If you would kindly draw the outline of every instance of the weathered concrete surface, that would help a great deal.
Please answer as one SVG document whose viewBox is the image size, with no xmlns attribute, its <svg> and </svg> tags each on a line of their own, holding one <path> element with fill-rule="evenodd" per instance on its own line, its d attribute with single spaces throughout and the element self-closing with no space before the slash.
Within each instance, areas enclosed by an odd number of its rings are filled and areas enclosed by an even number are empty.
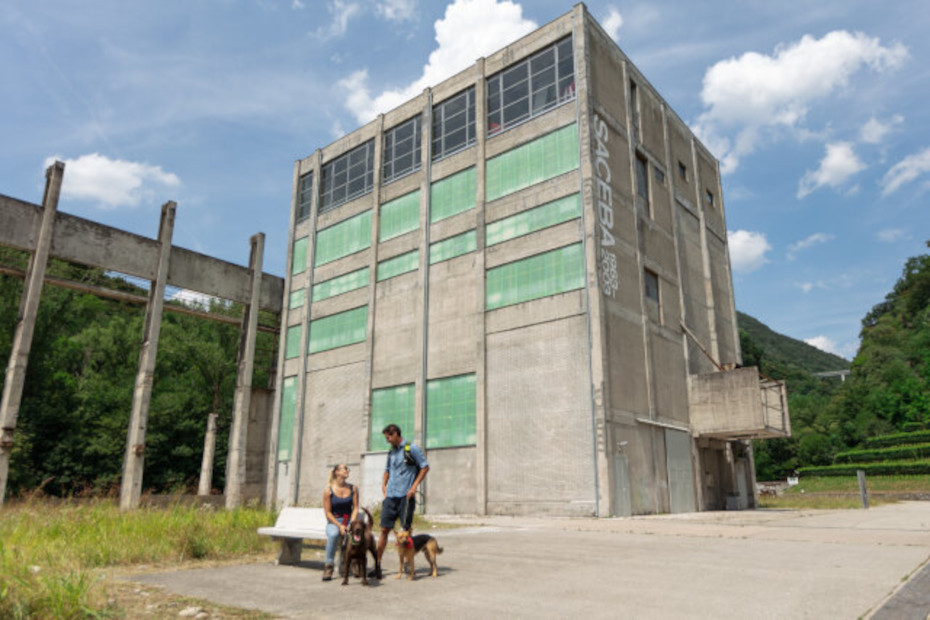
<svg viewBox="0 0 930 620">
<path fill-rule="evenodd" d="M 418 581 L 396 580 L 396 555 L 385 553 L 386 579 L 365 590 L 356 579 L 344 588 L 337 581 L 321 583 L 321 561 L 307 561 L 296 567 L 274 566 L 270 563 L 134 576 L 135 580 L 227 605 L 258 609 L 285 617 L 478 617 L 773 618 L 821 618 L 896 617 L 894 603 L 907 594 L 907 609 L 923 619 L 930 610 L 930 590 L 902 587 L 902 580 L 913 574 L 916 583 L 927 571 L 915 574 L 930 556 L 930 502 L 910 502 L 863 510 L 837 511 L 771 511 L 704 513 L 619 519 L 548 519 L 480 517 L 480 527 L 436 531 L 443 547 L 438 580 L 426 577 L 426 562 L 418 560 Z"/>
</svg>

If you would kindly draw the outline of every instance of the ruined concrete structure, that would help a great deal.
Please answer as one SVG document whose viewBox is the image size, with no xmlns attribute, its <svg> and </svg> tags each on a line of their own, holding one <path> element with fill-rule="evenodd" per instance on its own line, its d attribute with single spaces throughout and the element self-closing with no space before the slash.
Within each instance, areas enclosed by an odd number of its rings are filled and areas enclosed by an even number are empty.
<svg viewBox="0 0 930 620">
<path fill-rule="evenodd" d="M 751 438 L 789 434 L 783 385 L 761 379 L 754 368 L 738 368 L 740 354 L 718 163 L 580 3 L 572 11 L 296 163 L 278 381 L 266 498 L 280 504 L 318 504 L 330 467 L 344 461 L 360 471 L 363 503 L 378 502 L 387 446 L 380 432 L 391 421 L 427 450 L 431 468 L 422 502 L 429 513 L 621 515 L 748 507 L 755 503 Z"/>
</svg>

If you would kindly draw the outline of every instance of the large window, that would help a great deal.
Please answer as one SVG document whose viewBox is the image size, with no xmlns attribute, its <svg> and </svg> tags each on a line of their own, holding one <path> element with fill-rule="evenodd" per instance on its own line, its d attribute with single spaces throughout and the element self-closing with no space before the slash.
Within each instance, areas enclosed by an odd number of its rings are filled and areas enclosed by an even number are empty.
<svg viewBox="0 0 930 620">
<path fill-rule="evenodd" d="M 371 241 L 371 211 L 367 211 L 317 232 L 315 258 L 314 262 L 315 266 L 319 266 L 370 247 Z"/>
<path fill-rule="evenodd" d="M 581 216 L 581 202 L 579 193 L 556 200 L 486 225 L 486 245 L 490 246 L 577 218 Z"/>
<path fill-rule="evenodd" d="M 431 265 L 475 251 L 477 246 L 476 231 L 472 230 L 437 242 L 430 245 L 429 262 Z"/>
<path fill-rule="evenodd" d="M 420 115 L 417 116 L 385 132 L 384 139 L 383 183 L 386 183 L 419 169 L 421 165 L 421 126 Z"/>
<path fill-rule="evenodd" d="M 302 288 L 292 291 L 291 291 L 289 299 L 289 309 L 291 310 L 299 308 L 303 306 L 305 302 L 306 294 L 306 290 Z"/>
<path fill-rule="evenodd" d="M 560 103 L 575 98 L 572 41 L 570 36 L 487 79 L 488 134 L 493 135 L 505 129 L 546 111 Z"/>
<path fill-rule="evenodd" d="M 457 95 L 434 106 L 433 111 L 433 123 L 432 156 L 434 160 L 447 156 L 474 143 L 476 139 L 475 132 L 475 88 L 471 87 Z"/>
<path fill-rule="evenodd" d="M 289 461 L 291 457 L 293 438 L 294 422 L 296 410 L 297 392 L 297 377 L 293 376 L 284 378 L 283 385 L 279 425 L 278 446 L 278 453 L 277 457 L 278 461 Z"/>
<path fill-rule="evenodd" d="M 373 180 L 374 141 L 370 140 L 364 144 L 323 165 L 322 172 L 322 187 L 320 213 L 325 213 L 372 190 Z"/>
<path fill-rule="evenodd" d="M 583 248 L 579 243 L 510 263 L 488 270 L 486 280 L 486 309 L 491 310 L 560 293 L 583 288 L 585 281 Z"/>
<path fill-rule="evenodd" d="M 311 321 L 310 326 L 310 335 L 308 349 L 308 353 L 314 353 L 366 341 L 368 305 Z"/>
<path fill-rule="evenodd" d="M 491 201 L 579 167 L 578 129 L 576 124 L 572 124 L 550 133 L 495 157 L 487 161 L 486 200 Z"/>
<path fill-rule="evenodd" d="M 390 449 L 382 433 L 382 429 L 389 424 L 396 424 L 409 437 L 414 436 L 415 387 L 413 383 L 403 385 L 372 390 L 371 403 L 371 423 L 369 443 L 369 449 L 373 451 Z"/>
<path fill-rule="evenodd" d="M 301 325 L 296 325 L 287 327 L 285 350 L 285 359 L 292 359 L 297 357 L 300 355 L 301 347 L 301 339 L 302 329 Z"/>
<path fill-rule="evenodd" d="M 369 266 L 358 270 L 324 281 L 314 285 L 312 291 L 312 301 L 316 302 L 367 286 L 369 282 Z"/>
<path fill-rule="evenodd" d="M 645 307 L 647 316 L 653 321 L 657 323 L 661 323 L 660 302 L 660 294 L 659 279 L 657 274 L 645 268 L 644 273 L 644 287 Z"/>
<path fill-rule="evenodd" d="M 294 241 L 292 257 L 292 275 L 296 275 L 302 273 L 306 270 L 307 266 L 308 237 L 303 237 Z"/>
<path fill-rule="evenodd" d="M 420 204 L 420 193 L 419 189 L 381 205 L 379 219 L 379 241 L 384 241 L 401 235 L 419 228 Z"/>
<path fill-rule="evenodd" d="M 379 262 L 377 268 L 377 281 L 381 281 L 389 279 L 402 274 L 417 270 L 419 263 L 419 254 L 417 249 L 413 251 Z"/>
<path fill-rule="evenodd" d="M 473 165 L 469 168 L 432 183 L 430 201 L 430 221 L 433 223 L 473 208 L 476 203 L 477 180 L 476 169 Z"/>
<path fill-rule="evenodd" d="M 427 393 L 426 414 L 427 420 L 426 447 L 431 448 L 476 445 L 476 392 L 475 373 L 427 381 Z"/>
<path fill-rule="evenodd" d="M 312 203 L 313 177 L 313 173 L 310 172 L 300 177 L 299 181 L 298 200 L 297 221 L 299 222 L 309 217 Z"/>
</svg>

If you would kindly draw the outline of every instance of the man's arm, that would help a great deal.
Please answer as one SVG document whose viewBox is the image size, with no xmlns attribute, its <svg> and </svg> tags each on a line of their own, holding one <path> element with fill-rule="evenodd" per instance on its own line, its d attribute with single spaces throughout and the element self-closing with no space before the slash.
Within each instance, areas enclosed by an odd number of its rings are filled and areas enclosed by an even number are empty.
<svg viewBox="0 0 930 620">
<path fill-rule="evenodd" d="M 389 471 L 385 470 L 383 477 L 382 488 L 383 496 L 386 497 L 386 491 L 388 482 L 390 475 Z"/>
<path fill-rule="evenodd" d="M 425 476 L 429 470 L 429 465 L 420 470 L 414 481 L 411 486 L 406 495 L 408 499 L 414 497 L 416 491 L 420 483 L 425 477 Z"/>
</svg>

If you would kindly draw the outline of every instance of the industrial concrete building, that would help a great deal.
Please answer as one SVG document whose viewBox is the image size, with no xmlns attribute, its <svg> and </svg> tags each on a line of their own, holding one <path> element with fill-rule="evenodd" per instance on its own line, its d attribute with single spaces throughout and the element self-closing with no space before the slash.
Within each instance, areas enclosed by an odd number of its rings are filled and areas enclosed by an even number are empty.
<svg viewBox="0 0 930 620">
<path fill-rule="evenodd" d="M 751 439 L 790 433 L 783 384 L 762 379 L 755 368 L 739 368 L 740 354 L 718 163 L 580 3 L 568 13 L 296 163 L 277 390 L 268 460 L 266 500 L 279 504 L 319 505 L 329 468 L 346 461 L 367 505 L 378 502 L 387 446 L 380 430 L 391 421 L 425 449 L 431 466 L 421 503 L 427 513 L 592 515 L 628 515 L 754 506 Z"/>
</svg>

